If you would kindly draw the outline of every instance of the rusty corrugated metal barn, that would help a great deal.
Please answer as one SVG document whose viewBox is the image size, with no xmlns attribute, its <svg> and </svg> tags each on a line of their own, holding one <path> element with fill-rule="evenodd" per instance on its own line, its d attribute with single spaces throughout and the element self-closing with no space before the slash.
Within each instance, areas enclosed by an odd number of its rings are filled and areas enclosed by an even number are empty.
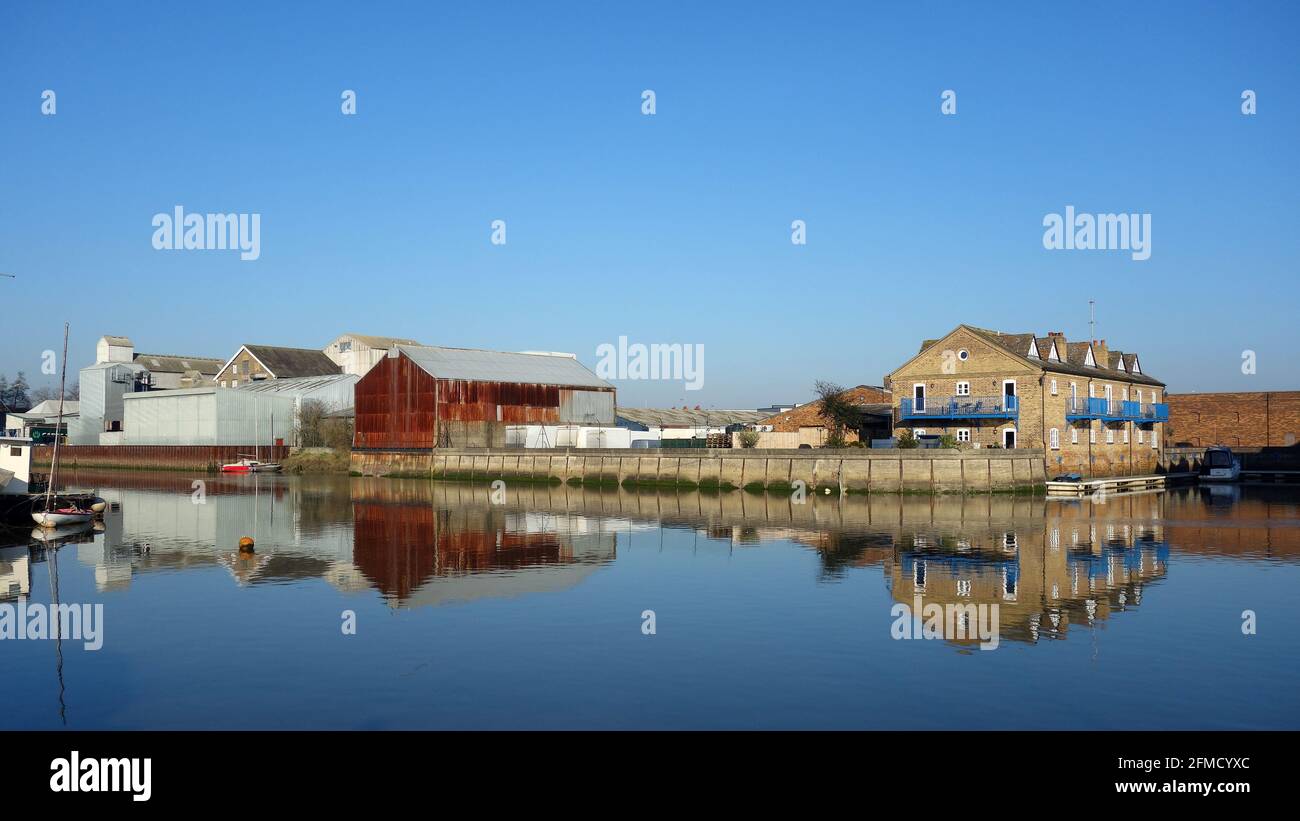
<svg viewBox="0 0 1300 821">
<path fill-rule="evenodd" d="M 399 450 L 424 450 L 440 447 L 504 447 L 508 426 L 539 424 L 614 425 L 615 390 L 570 355 L 498 352 L 481 350 L 401 345 L 392 349 L 355 386 L 356 413 L 354 443 L 356 449 Z"/>
</svg>

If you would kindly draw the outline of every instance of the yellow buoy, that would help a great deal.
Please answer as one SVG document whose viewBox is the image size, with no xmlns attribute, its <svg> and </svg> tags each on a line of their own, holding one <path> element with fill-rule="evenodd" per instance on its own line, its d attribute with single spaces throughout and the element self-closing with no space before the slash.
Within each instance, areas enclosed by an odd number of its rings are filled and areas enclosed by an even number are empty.
<svg viewBox="0 0 1300 821">
<path fill-rule="evenodd" d="M 239 541 L 239 551 L 242 553 L 250 553 L 254 552 L 254 540 L 250 537 L 244 536 Z"/>
</svg>

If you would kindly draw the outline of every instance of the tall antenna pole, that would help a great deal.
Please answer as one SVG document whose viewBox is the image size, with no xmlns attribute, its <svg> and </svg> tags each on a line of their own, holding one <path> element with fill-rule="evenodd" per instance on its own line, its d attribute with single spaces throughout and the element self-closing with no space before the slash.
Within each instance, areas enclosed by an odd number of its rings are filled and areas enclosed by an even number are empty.
<svg viewBox="0 0 1300 821">
<path fill-rule="evenodd" d="M 1090 340 L 1096 340 L 1095 325 L 1095 300 L 1091 299 L 1089 300 L 1090 312 Z"/>
</svg>

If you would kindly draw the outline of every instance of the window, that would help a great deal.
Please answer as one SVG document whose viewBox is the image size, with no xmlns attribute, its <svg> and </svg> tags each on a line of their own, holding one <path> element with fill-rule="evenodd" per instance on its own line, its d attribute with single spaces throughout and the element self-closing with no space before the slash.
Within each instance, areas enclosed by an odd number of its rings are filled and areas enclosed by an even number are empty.
<svg viewBox="0 0 1300 821">
<path fill-rule="evenodd" d="M 1077 426 L 1071 426 L 1071 444 L 1077 445 L 1079 441 L 1079 430 Z"/>
<path fill-rule="evenodd" d="M 971 439 L 971 433 L 969 429 L 962 428 L 956 431 L 956 438 L 958 442 L 969 442 Z"/>
<path fill-rule="evenodd" d="M 23 450 L 21 446 L 10 446 L 9 451 L 11 456 L 22 456 Z"/>
<path fill-rule="evenodd" d="M 956 383 L 956 396 L 970 396 L 970 383 L 966 381 Z"/>
<path fill-rule="evenodd" d="M 348 352 L 352 349 L 352 344 L 350 340 L 338 343 L 338 350 L 340 353 L 344 352 Z"/>
<path fill-rule="evenodd" d="M 1126 385 L 1122 389 L 1122 393 L 1121 397 L 1122 401 L 1128 401 L 1128 389 Z"/>
<path fill-rule="evenodd" d="M 913 433 L 914 437 L 920 437 L 926 435 L 926 429 L 914 429 Z"/>
<path fill-rule="evenodd" d="M 1090 424 L 1089 429 L 1089 442 L 1092 444 L 1096 444 L 1096 428 Z"/>
<path fill-rule="evenodd" d="M 1114 430 L 1115 429 L 1108 426 L 1106 429 L 1106 444 L 1114 444 L 1115 441 Z"/>
<path fill-rule="evenodd" d="M 1151 433 L 1150 442 L 1152 449 L 1157 449 L 1157 431 L 1153 428 Z"/>
<path fill-rule="evenodd" d="M 1059 429 L 1053 428 L 1049 432 L 1049 444 L 1052 449 L 1059 449 L 1060 447 Z"/>
<path fill-rule="evenodd" d="M 224 388 L 228 387 L 227 382 L 226 380 L 222 380 L 220 384 L 222 385 L 220 386 Z"/>
<path fill-rule="evenodd" d="M 1123 444 L 1129 444 L 1130 438 L 1129 429 L 1127 425 L 1123 429 Z"/>
<path fill-rule="evenodd" d="M 965 349 L 960 349 L 958 352 L 958 358 L 962 361 L 966 361 L 969 357 L 969 351 Z"/>
<path fill-rule="evenodd" d="M 1144 433 L 1143 429 L 1139 427 L 1137 430 L 1137 440 L 1139 444 L 1144 444 Z"/>
<path fill-rule="evenodd" d="M 1052 396 L 1056 396 L 1058 392 L 1058 382 L 1054 377 L 1050 382 L 1050 393 Z"/>
</svg>

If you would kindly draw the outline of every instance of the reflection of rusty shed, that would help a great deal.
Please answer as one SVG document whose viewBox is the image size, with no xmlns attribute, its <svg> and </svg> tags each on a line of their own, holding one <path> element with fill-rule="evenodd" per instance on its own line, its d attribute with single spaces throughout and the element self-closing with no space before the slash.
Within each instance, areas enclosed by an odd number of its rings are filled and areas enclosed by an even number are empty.
<svg viewBox="0 0 1300 821">
<path fill-rule="evenodd" d="M 355 449 L 420 450 L 441 447 L 504 447 L 506 427 L 524 425 L 614 425 L 615 390 L 569 354 L 515 353 L 480 350 L 400 345 L 396 347 L 359 381 L 355 390 Z"/>
</svg>

